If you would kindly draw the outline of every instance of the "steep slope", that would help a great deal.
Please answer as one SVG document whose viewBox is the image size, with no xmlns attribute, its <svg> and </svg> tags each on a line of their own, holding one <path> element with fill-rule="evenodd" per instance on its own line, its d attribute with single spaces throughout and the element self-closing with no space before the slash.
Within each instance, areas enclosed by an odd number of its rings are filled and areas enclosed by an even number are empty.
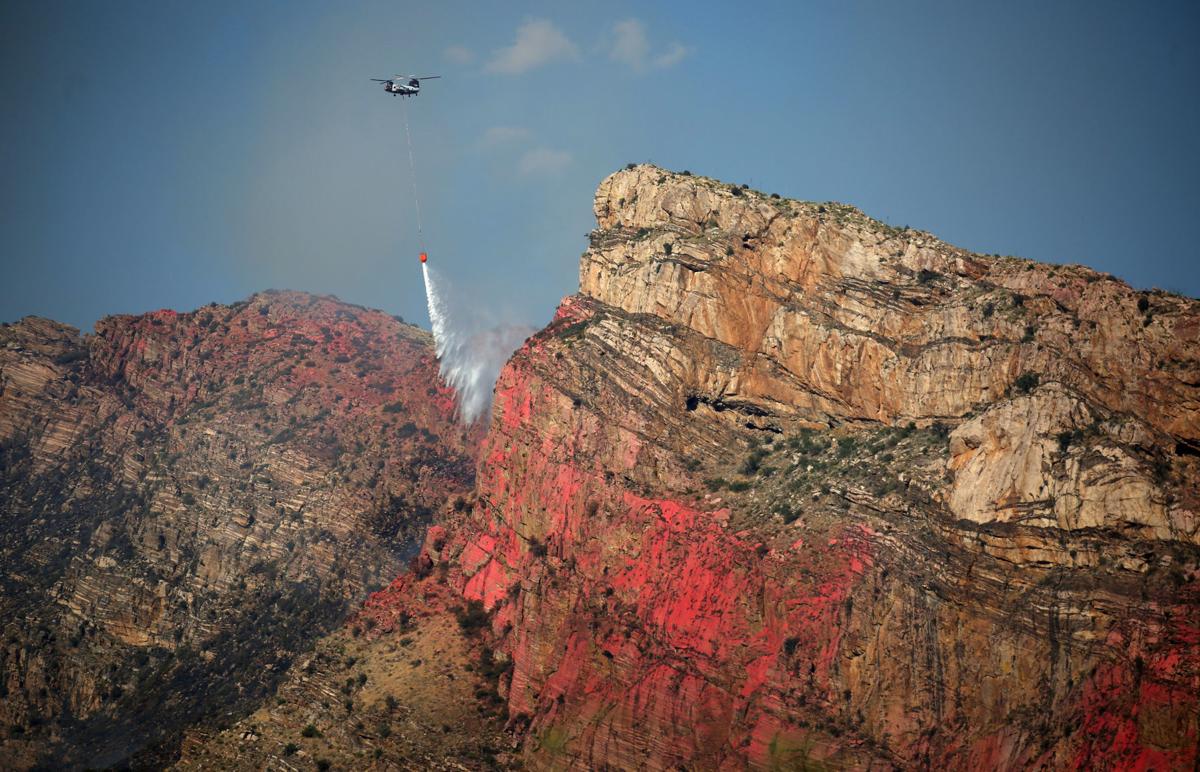
<svg viewBox="0 0 1200 772">
<path fill-rule="evenodd" d="M 388 589 L 375 594 L 349 624 L 318 641 L 313 654 L 295 664 L 272 699 L 265 701 L 255 712 L 217 733 L 191 731 L 175 769 L 292 769 L 328 765 L 335 769 L 383 769 L 444 770 L 520 768 L 513 736 L 505 731 L 506 710 L 495 686 L 509 671 L 482 639 L 487 618 L 481 609 L 463 609 L 461 595 L 439 576 L 430 576 L 419 569 L 397 579 Z"/>
<path fill-rule="evenodd" d="M 465 430 L 455 423 L 452 396 L 438 381 L 429 335 L 379 312 L 299 293 L 269 292 L 231 306 L 210 306 L 188 314 L 167 311 L 102 319 L 94 336 L 81 338 L 69 327 L 34 318 L 0 328 L 0 614 L 4 637 L 0 647 L 0 753 L 7 765 L 157 763 L 172 756 L 184 727 L 229 722 L 271 692 L 294 658 L 341 621 L 366 593 L 398 574 L 441 502 L 471 488 L 473 463 Z"/>
<path fill-rule="evenodd" d="M 1143 293 L 1085 268 L 969 254 L 918 231 L 890 228 L 842 205 L 798 203 L 643 164 L 605 179 L 596 196 L 597 229 L 581 264 L 581 292 L 563 302 L 554 322 L 513 356 L 497 383 L 492 423 L 480 459 L 474 508 L 426 549 L 464 593 L 493 612 L 492 631 L 514 667 L 504 690 L 513 727 L 527 727 L 526 760 L 535 768 L 773 768 L 825 763 L 840 767 L 1046 768 L 1189 768 L 1196 763 L 1200 653 L 1199 619 L 1200 303 L 1164 293 Z"/>
</svg>

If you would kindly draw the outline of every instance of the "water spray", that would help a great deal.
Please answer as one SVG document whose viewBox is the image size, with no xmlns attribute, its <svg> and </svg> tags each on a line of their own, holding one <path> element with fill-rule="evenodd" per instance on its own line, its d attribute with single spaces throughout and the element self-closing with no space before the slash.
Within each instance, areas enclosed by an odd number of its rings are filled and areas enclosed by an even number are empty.
<svg viewBox="0 0 1200 772">
<path fill-rule="evenodd" d="M 490 408 L 492 387 L 501 368 L 508 357 L 534 329 L 529 326 L 488 324 L 479 311 L 452 313 L 448 302 L 450 295 L 448 283 L 429 266 L 423 232 L 411 133 L 406 106 L 404 107 L 404 121 L 417 230 L 419 254 L 440 377 L 455 391 L 461 417 L 469 424 L 486 415 Z"/>
</svg>

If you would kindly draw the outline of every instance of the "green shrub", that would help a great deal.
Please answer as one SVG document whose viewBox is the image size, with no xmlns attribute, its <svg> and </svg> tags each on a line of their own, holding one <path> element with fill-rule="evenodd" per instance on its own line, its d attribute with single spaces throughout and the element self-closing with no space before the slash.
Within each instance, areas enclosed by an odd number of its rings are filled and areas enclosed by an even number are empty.
<svg viewBox="0 0 1200 772">
<path fill-rule="evenodd" d="M 1040 382 L 1040 377 L 1037 373 L 1027 372 L 1019 376 L 1013 383 L 1014 387 L 1021 393 L 1028 393 L 1036 389 Z"/>
<path fill-rule="evenodd" d="M 478 635 L 490 622 L 489 617 L 482 604 L 479 600 L 470 600 L 465 608 L 460 608 L 456 613 L 456 618 L 461 629 L 469 635 Z"/>
<path fill-rule="evenodd" d="M 1077 443 L 1083 439 L 1083 432 L 1077 428 L 1073 430 L 1064 430 L 1057 435 L 1057 439 L 1060 452 L 1065 453 L 1073 443 Z"/>
<path fill-rule="evenodd" d="M 283 755 L 288 756 L 294 755 L 300 749 L 298 745 L 292 742 L 289 742 L 284 746 L 283 751 Z"/>
<path fill-rule="evenodd" d="M 301 735 L 306 738 L 311 738 L 320 737 L 321 735 L 320 731 L 316 728 L 314 724 L 309 723 L 301 730 Z"/>
</svg>

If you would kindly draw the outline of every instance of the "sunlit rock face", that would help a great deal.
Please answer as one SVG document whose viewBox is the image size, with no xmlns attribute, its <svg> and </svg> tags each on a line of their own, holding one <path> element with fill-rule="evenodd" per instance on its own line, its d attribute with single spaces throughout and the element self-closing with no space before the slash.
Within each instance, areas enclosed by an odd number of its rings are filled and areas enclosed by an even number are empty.
<svg viewBox="0 0 1200 772">
<path fill-rule="evenodd" d="M 504 694 L 528 764 L 543 769 L 803 768 L 806 763 L 846 767 L 1027 768 L 1190 768 L 1196 761 L 1200 655 L 1198 553 L 1200 500 L 1200 303 L 1164 293 L 1142 293 L 1093 270 L 966 253 L 922 232 L 885 226 L 844 205 L 795 202 L 642 164 L 606 178 L 595 195 L 597 229 L 581 262 L 580 294 L 564 300 L 553 323 L 518 350 L 500 375 L 471 510 L 426 544 L 426 559 L 446 566 L 452 583 L 493 611 L 492 632 L 514 666 Z"/>
<path fill-rule="evenodd" d="M 182 728 L 226 722 L 271 691 L 294 657 L 353 610 L 369 590 L 392 580 L 415 550 L 435 508 L 472 485 L 473 467 L 466 431 L 455 421 L 452 394 L 439 383 L 430 335 L 380 312 L 300 293 L 269 292 L 234 305 L 106 318 L 84 339 L 67 326 L 32 318 L 0 328 L 0 622 L 3 626 L 0 648 L 0 766 L 157 764 L 172 757 Z"/>
</svg>

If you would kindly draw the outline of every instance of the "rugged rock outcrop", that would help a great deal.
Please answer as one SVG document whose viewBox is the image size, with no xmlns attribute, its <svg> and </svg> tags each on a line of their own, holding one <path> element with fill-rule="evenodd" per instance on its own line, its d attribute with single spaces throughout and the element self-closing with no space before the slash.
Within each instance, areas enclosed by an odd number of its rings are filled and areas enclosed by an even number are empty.
<svg viewBox="0 0 1200 772">
<path fill-rule="evenodd" d="M 1090 269 L 967 253 L 920 231 L 891 228 L 843 205 L 801 203 L 643 164 L 605 179 L 596 196 L 597 229 L 581 264 L 581 292 L 563 302 L 554 321 L 513 356 L 497 383 L 492 423 L 480 457 L 474 507 L 425 549 L 464 593 L 493 612 L 492 632 L 514 668 L 505 689 L 512 726 L 526 728 L 526 761 L 535 768 L 782 768 L 822 762 L 838 767 L 1043 768 L 1189 768 L 1196 763 L 1200 706 L 1200 500 L 1200 303 L 1160 292 L 1141 293 Z"/>
<path fill-rule="evenodd" d="M 429 335 L 382 313 L 299 293 L 268 292 L 231 306 L 106 318 L 84 339 L 71 328 L 35 318 L 0 327 L 0 619 L 1 766 L 156 764 L 173 757 L 183 728 L 227 724 L 271 692 L 289 664 L 318 638 L 336 627 L 367 593 L 391 580 L 414 552 L 435 508 L 472 486 L 473 462 L 466 430 L 455 422 L 452 394 L 439 383 Z"/>
<path fill-rule="evenodd" d="M 321 640 L 313 657 L 290 669 L 275 699 L 221 732 L 192 731 L 179 766 L 290 767 L 322 760 L 363 768 L 527 766 L 534 769 L 1089 768 L 1190 769 L 1197 763 L 1200 681 L 1200 302 L 1163 293 L 1142 293 L 1089 269 L 967 253 L 916 230 L 890 228 L 844 205 L 802 203 L 643 164 L 605 179 L 596 196 L 597 229 L 581 264 L 581 292 L 563 301 L 553 322 L 513 355 L 496 385 L 491 426 L 478 453 L 474 492 L 444 506 L 408 572 L 371 597 L 349 626 Z M 514 761 L 492 715 L 499 702 L 521 759 Z"/>
</svg>

